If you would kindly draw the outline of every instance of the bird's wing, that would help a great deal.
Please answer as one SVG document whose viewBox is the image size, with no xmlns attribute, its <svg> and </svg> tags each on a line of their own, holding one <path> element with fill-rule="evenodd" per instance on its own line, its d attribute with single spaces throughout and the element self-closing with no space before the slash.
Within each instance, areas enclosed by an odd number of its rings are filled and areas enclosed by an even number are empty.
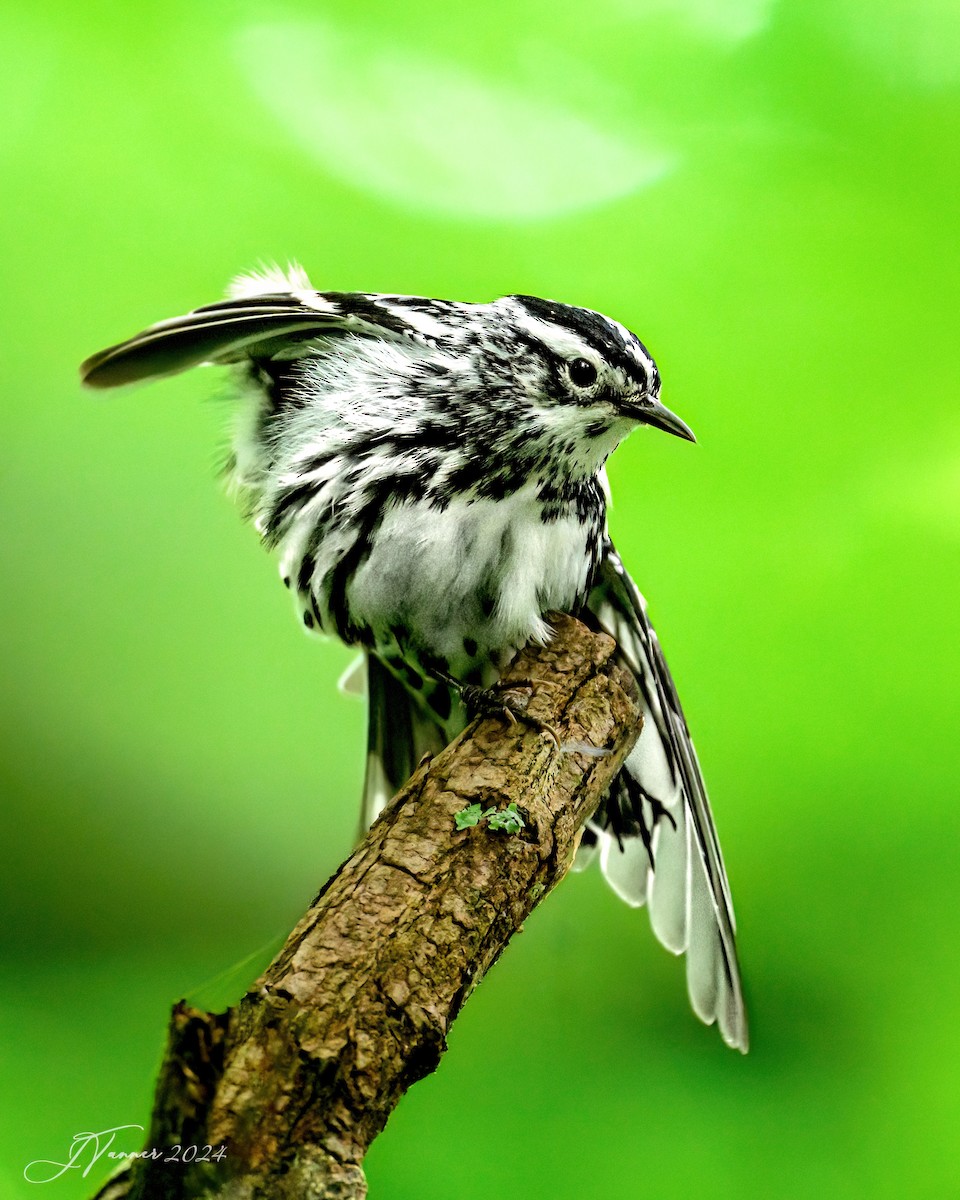
<svg viewBox="0 0 960 1200">
<path fill-rule="evenodd" d="M 360 832 L 361 838 L 393 796 L 413 774 L 424 754 L 434 754 L 443 749 L 447 740 L 438 725 L 427 716 L 419 703 L 408 690 L 374 654 L 367 653 L 368 739 L 367 759 L 362 801 Z"/>
<path fill-rule="evenodd" d="M 606 829 L 594 831 L 600 842 L 601 865 L 611 885 L 628 902 L 637 906 L 649 900 L 651 923 L 659 939 L 674 953 L 687 952 L 687 975 L 692 1007 L 707 1024 L 717 1021 L 725 1042 L 745 1052 L 749 1040 L 735 944 L 735 922 L 724 865 L 698 761 L 671 675 L 648 617 L 644 599 L 624 567 L 611 541 L 607 538 L 597 580 L 587 604 L 602 628 L 616 639 L 622 661 L 636 677 L 641 690 L 644 722 L 642 732 L 610 794 Z"/>
<path fill-rule="evenodd" d="M 389 340 L 416 335 L 414 330 L 378 303 L 378 297 L 355 293 L 324 293 L 301 291 L 248 294 L 195 309 L 186 315 L 154 324 L 136 335 L 88 358 L 80 367 L 82 381 L 90 387 L 106 388 L 177 373 L 205 363 L 229 364 L 249 359 L 286 360 L 300 356 L 315 340 L 352 334 Z"/>
</svg>

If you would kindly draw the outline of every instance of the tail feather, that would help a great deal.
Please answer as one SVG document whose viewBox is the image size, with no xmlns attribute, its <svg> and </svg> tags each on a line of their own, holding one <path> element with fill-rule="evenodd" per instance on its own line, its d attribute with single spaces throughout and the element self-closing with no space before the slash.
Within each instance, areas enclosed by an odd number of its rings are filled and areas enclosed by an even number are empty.
<svg viewBox="0 0 960 1200">
<path fill-rule="evenodd" d="M 375 655 L 367 653 L 368 736 L 367 762 L 362 799 L 360 832 L 362 836 L 394 795 L 411 776 L 424 755 L 438 753 L 446 745 L 447 739 L 439 726 L 426 715 L 422 707 L 406 688 Z"/>
<path fill-rule="evenodd" d="M 662 817 L 655 831 L 654 855 L 656 885 L 650 880 L 650 916 L 652 928 L 659 939 L 672 953 L 681 954 L 689 948 L 690 924 L 686 898 L 690 885 L 690 830 L 682 810 L 676 828 Z"/>
<path fill-rule="evenodd" d="M 604 876 L 617 895 L 626 903 L 634 907 L 642 906 L 647 901 L 648 879 L 650 870 L 649 853 L 639 838 L 629 838 L 622 841 L 622 848 L 614 835 L 604 831 L 601 835 L 600 862 Z"/>
</svg>

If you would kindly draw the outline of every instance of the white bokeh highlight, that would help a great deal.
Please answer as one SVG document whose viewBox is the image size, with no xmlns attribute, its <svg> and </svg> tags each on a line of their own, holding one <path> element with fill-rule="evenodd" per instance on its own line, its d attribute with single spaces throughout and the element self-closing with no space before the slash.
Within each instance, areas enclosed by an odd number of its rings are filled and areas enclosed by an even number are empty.
<svg viewBox="0 0 960 1200">
<path fill-rule="evenodd" d="M 660 181 L 678 164 L 679 156 L 650 139 L 605 128 L 595 118 L 531 89 L 508 84 L 420 50 L 352 37 L 328 23 L 283 21 L 258 24 L 240 31 L 235 46 L 238 61 L 257 95 L 295 141 L 333 177 L 405 207 L 457 218 L 535 219 L 577 212 L 610 202 Z"/>
</svg>

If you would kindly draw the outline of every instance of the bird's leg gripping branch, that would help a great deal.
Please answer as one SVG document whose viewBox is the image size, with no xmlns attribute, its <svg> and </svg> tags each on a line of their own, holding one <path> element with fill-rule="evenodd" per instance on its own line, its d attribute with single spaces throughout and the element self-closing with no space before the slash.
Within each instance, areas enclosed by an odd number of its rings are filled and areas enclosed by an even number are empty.
<svg viewBox="0 0 960 1200">
<path fill-rule="evenodd" d="M 523 649 L 504 677 L 532 685 L 528 716 L 557 731 L 560 747 L 536 725 L 479 717 L 451 746 L 417 770 L 305 913 L 275 960 L 234 1009 L 216 1015 L 178 1004 L 173 1011 L 146 1151 L 182 1146 L 226 1148 L 218 1161 L 164 1162 L 165 1154 L 136 1159 L 102 1188 L 97 1200 L 328 1200 L 353 1200 L 367 1194 L 361 1160 L 407 1088 L 437 1067 L 451 1026 L 465 1000 L 536 905 L 550 892 L 570 867 L 583 828 L 637 738 L 640 722 L 636 684 L 614 661 L 614 642 L 568 617 L 553 615 L 555 636 L 548 646 Z M 455 814 L 474 804 L 500 809 L 514 803 L 525 824 L 517 833 L 484 823 L 458 830 Z"/>
</svg>

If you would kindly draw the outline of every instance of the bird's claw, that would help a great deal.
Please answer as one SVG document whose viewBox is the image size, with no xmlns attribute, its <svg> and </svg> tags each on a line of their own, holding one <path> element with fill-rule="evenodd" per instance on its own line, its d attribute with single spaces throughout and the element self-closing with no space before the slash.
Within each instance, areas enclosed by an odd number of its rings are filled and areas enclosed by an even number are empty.
<svg viewBox="0 0 960 1200">
<path fill-rule="evenodd" d="M 556 686 L 548 681 L 537 681 L 536 686 L 532 681 L 520 680 L 507 683 L 496 682 L 488 689 L 465 684 L 460 691 L 461 698 L 468 707 L 479 714 L 487 716 L 498 716 L 507 720 L 512 724 L 522 723 L 547 734 L 559 750 L 561 744 L 559 736 L 553 726 L 511 703 L 502 693 L 508 693 L 519 688 L 539 686 L 541 682 Z"/>
</svg>

